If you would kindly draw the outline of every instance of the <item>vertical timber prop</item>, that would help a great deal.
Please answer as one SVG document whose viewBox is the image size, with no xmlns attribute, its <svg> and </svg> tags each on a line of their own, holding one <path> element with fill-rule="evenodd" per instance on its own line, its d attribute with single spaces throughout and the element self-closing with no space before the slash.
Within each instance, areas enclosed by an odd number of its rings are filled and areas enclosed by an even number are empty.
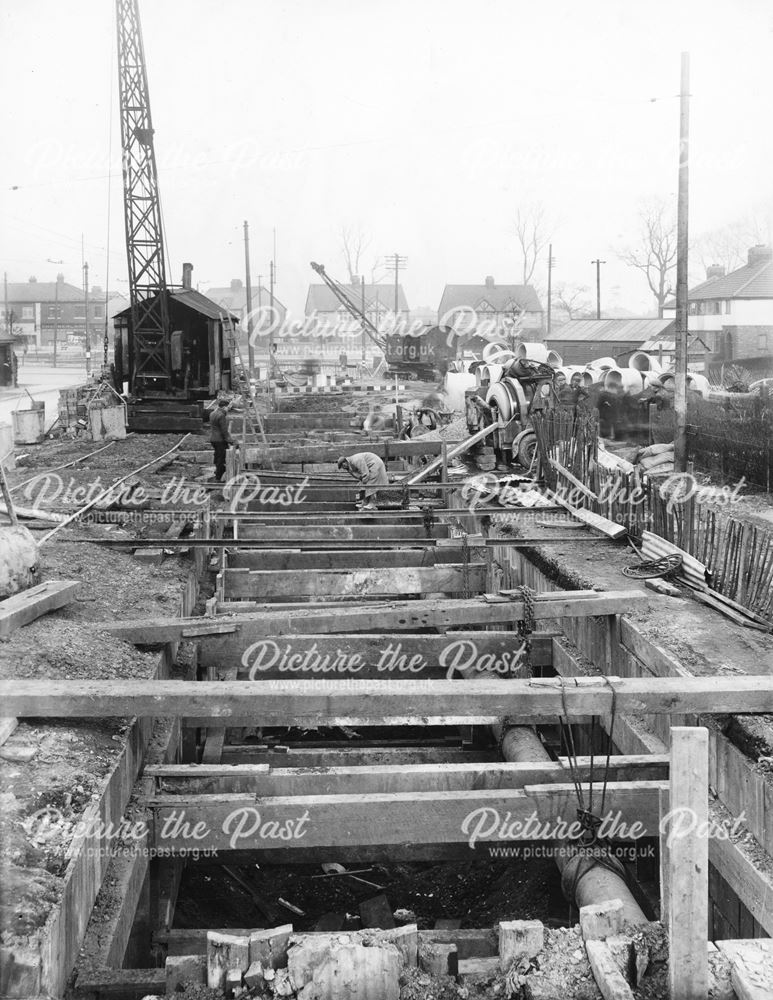
<svg viewBox="0 0 773 1000">
<path fill-rule="evenodd" d="M 708 993 L 708 777 L 708 729 L 700 727 L 672 727 L 671 732 L 670 788 L 667 813 L 661 812 L 661 863 L 662 911 L 666 918 L 669 944 L 669 977 L 670 995 L 681 1000 L 706 1000 Z"/>
</svg>

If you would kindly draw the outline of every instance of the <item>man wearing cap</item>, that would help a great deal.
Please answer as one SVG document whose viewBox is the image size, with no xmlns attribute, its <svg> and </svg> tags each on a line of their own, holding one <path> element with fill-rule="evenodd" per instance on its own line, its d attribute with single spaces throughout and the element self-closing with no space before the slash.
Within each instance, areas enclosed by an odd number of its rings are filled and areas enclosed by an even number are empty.
<svg viewBox="0 0 773 1000">
<path fill-rule="evenodd" d="M 384 463 L 379 456 L 370 452 L 364 452 L 345 457 L 339 457 L 336 467 L 347 471 L 362 484 L 364 497 L 362 504 L 357 504 L 364 509 L 376 509 L 375 498 L 379 487 L 388 485 L 389 481 Z"/>
<path fill-rule="evenodd" d="M 229 432 L 227 413 L 232 403 L 227 396 L 222 393 L 218 395 L 216 407 L 211 411 L 210 420 L 210 439 L 214 452 L 215 480 L 220 482 L 225 474 L 226 464 L 226 454 L 228 446 L 233 442 Z"/>
</svg>

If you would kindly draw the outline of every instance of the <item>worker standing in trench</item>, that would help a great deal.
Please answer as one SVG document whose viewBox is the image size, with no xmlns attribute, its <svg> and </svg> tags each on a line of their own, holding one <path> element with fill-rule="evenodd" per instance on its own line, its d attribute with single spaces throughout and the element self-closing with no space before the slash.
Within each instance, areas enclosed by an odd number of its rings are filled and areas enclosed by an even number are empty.
<svg viewBox="0 0 773 1000">
<path fill-rule="evenodd" d="M 385 465 L 379 456 L 371 452 L 364 452 L 345 457 L 339 457 L 337 467 L 350 473 L 363 487 L 362 500 L 357 505 L 360 509 L 371 510 L 376 510 L 375 500 L 379 487 L 388 485 L 389 482 Z"/>
<path fill-rule="evenodd" d="M 221 482 L 226 469 L 226 454 L 228 446 L 233 443 L 228 426 L 228 411 L 231 406 L 231 402 L 225 394 L 218 394 L 217 403 L 210 416 L 210 441 L 213 447 L 215 471 L 214 478 L 217 482 Z"/>
</svg>

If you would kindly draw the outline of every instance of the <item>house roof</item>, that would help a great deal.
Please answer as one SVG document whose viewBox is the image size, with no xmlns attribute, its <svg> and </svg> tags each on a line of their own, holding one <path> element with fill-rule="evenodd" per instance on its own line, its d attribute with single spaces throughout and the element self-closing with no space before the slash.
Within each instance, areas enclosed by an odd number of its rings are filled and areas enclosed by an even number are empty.
<svg viewBox="0 0 773 1000">
<path fill-rule="evenodd" d="M 309 284 L 305 310 L 307 316 L 314 312 L 334 313 L 344 308 L 330 288 L 324 284 Z M 394 284 L 364 284 L 365 312 L 372 311 L 378 306 L 379 311 L 387 311 L 394 308 Z M 363 288 L 360 284 L 350 285 L 342 285 L 358 307 L 361 307 Z M 401 285 L 398 285 L 398 312 L 409 312 L 407 300 Z"/>
<path fill-rule="evenodd" d="M 230 286 L 208 288 L 206 293 L 207 297 L 221 306 L 238 314 L 246 310 L 247 306 L 247 299 L 246 286 L 240 285 L 235 288 Z M 252 286 L 252 305 L 253 309 L 257 308 L 259 303 L 266 307 L 270 302 L 270 290 L 261 284 Z M 285 307 L 274 294 L 274 307 L 281 312 L 286 312 Z"/>
<path fill-rule="evenodd" d="M 488 305 L 493 311 L 501 313 L 511 311 L 515 308 L 530 312 L 542 312 L 542 306 L 535 290 L 531 285 L 517 285 L 513 284 L 501 285 L 489 283 L 485 284 L 446 284 L 438 311 L 441 316 L 451 310 L 467 306 L 477 311 L 485 310 Z"/>
<path fill-rule="evenodd" d="M 568 321 L 545 338 L 546 343 L 571 341 L 582 342 L 606 342 L 615 343 L 645 341 L 672 336 L 676 320 L 665 318 L 622 318 L 620 319 L 581 319 Z"/>
<path fill-rule="evenodd" d="M 179 289 L 169 289 L 168 293 L 171 298 L 183 305 L 211 319 L 225 318 L 224 314 L 231 311 L 199 292 L 193 289 L 177 288 Z M 120 312 L 115 314 L 117 316 L 128 316 L 131 307 L 127 307 Z M 239 317 L 231 313 L 231 319 L 235 322 L 239 322 Z"/>
<path fill-rule="evenodd" d="M 674 339 L 653 339 L 641 345 L 640 350 L 646 353 L 654 353 L 661 350 L 665 353 L 674 353 L 676 348 L 676 344 Z M 709 347 L 701 337 L 697 335 L 691 335 L 688 339 L 688 350 L 692 349 L 701 350 L 709 350 Z M 673 338 L 673 331 L 668 331 L 668 338 Z"/>
<path fill-rule="evenodd" d="M 712 277 L 688 291 L 688 301 L 724 299 L 762 299 L 773 298 L 773 250 L 761 247 L 750 250 L 751 262 L 723 276 Z M 675 308 L 675 298 L 664 304 L 668 309 Z"/>
<path fill-rule="evenodd" d="M 59 303 L 82 301 L 84 297 L 83 289 L 64 282 L 59 282 L 57 291 L 57 282 L 26 281 L 28 282 L 9 282 L 7 286 L 7 296 L 9 303 L 17 304 L 22 303 L 55 303 L 58 298 Z"/>
</svg>

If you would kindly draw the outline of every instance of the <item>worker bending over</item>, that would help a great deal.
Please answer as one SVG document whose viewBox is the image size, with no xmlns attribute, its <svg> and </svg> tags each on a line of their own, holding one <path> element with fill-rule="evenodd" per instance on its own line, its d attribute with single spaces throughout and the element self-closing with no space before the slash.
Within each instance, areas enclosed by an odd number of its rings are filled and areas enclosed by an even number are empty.
<svg viewBox="0 0 773 1000">
<path fill-rule="evenodd" d="M 339 457 L 336 467 L 347 471 L 363 485 L 363 501 L 357 505 L 364 509 L 376 509 L 375 500 L 379 487 L 388 485 L 389 482 L 385 465 L 379 456 L 370 452 L 363 452 L 347 457 Z"/>
</svg>

